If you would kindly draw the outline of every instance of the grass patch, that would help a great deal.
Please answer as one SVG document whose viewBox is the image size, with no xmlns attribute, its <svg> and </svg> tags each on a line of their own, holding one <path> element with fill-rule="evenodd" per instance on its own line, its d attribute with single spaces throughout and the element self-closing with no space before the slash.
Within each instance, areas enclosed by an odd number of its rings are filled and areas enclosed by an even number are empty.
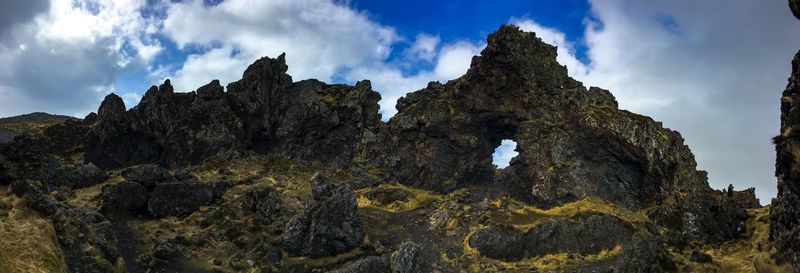
<svg viewBox="0 0 800 273">
<path fill-rule="evenodd" d="M 8 211 L 8 217 L 0 219 L 0 273 L 67 273 L 67 267 L 57 243 L 54 229 L 51 222 L 39 216 L 26 208 L 20 200 L 15 200 L 15 206 Z"/>
<path fill-rule="evenodd" d="M 391 212 L 404 212 L 414 210 L 422 207 L 432 202 L 441 201 L 442 197 L 434 194 L 428 191 L 412 188 L 406 186 L 401 184 L 382 184 L 378 186 L 357 190 L 357 202 L 359 208 L 371 208 Z"/>
</svg>

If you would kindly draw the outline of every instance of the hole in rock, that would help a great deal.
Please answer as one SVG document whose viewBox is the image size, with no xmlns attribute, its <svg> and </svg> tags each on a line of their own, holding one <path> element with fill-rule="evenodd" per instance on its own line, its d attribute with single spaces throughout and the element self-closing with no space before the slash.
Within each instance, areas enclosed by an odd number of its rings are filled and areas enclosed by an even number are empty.
<svg viewBox="0 0 800 273">
<path fill-rule="evenodd" d="M 518 152 L 515 151 L 517 144 L 515 141 L 508 139 L 504 139 L 498 147 L 494 151 L 493 156 L 492 154 L 493 160 L 493 164 L 498 168 L 502 169 L 508 166 L 512 158 L 518 155 Z"/>
</svg>

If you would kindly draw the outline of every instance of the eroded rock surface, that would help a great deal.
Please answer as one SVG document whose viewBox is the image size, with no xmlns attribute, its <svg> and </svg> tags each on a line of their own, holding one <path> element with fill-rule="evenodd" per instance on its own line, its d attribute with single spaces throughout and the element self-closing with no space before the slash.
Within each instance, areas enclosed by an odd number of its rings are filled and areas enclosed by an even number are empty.
<svg viewBox="0 0 800 273">
<path fill-rule="evenodd" d="M 364 235 L 363 225 L 357 213 L 356 197 L 352 188 L 349 184 L 337 185 L 318 173 L 311 180 L 313 192 L 313 199 L 308 207 L 306 214 L 297 217 L 289 221 L 285 228 L 283 238 L 283 244 L 287 251 L 295 255 L 304 255 L 314 257 L 330 256 L 342 253 L 361 245 Z"/>
</svg>

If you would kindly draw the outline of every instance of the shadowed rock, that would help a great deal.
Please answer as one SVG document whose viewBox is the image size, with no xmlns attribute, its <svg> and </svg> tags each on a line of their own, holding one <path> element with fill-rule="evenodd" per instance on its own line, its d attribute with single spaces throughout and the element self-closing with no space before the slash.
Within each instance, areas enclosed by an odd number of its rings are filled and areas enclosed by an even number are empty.
<svg viewBox="0 0 800 273">
<path fill-rule="evenodd" d="M 596 254 L 603 250 L 627 243 L 634 232 L 634 228 L 618 219 L 612 216 L 599 214 L 591 214 L 587 215 L 580 215 L 573 218 L 560 218 L 548 221 L 538 225 L 523 233 L 508 227 L 492 227 L 478 231 L 470 238 L 469 243 L 483 255 L 492 258 L 513 261 L 528 257 L 534 257 L 549 254 L 565 253 L 590 254 Z"/>
<path fill-rule="evenodd" d="M 214 195 L 213 189 L 208 185 L 193 181 L 184 181 L 180 182 L 172 182 L 159 184 L 155 186 L 147 205 L 148 209 L 152 216 L 157 218 L 171 216 L 185 216 L 197 210 L 200 206 L 209 204 L 213 201 Z"/>
<path fill-rule="evenodd" d="M 47 183 L 52 186 L 58 187 L 79 188 L 83 188 L 95 185 L 104 181 L 108 178 L 106 173 L 90 162 L 89 164 L 80 166 L 66 165 L 58 168 L 50 173 Z"/>
<path fill-rule="evenodd" d="M 294 218 L 287 223 L 283 235 L 283 246 L 290 254 L 317 257 L 329 256 L 343 253 L 361 245 L 364 235 L 362 223 L 357 213 L 356 197 L 352 187 L 348 184 L 337 185 L 320 174 L 316 174 L 311 180 L 313 192 L 313 199 L 307 210 L 306 214 Z"/>
</svg>

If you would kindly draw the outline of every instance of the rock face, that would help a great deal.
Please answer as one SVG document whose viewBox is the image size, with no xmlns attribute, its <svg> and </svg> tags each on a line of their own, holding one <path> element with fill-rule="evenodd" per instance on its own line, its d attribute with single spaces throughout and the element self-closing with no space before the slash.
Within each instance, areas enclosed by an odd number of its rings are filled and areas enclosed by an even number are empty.
<svg viewBox="0 0 800 273">
<path fill-rule="evenodd" d="M 790 263 L 796 272 L 800 272 L 800 50 L 794 57 L 792 64 L 792 71 L 786 89 L 782 92 L 781 103 L 781 121 L 780 134 L 773 139 L 776 151 L 776 169 L 775 174 L 778 181 L 778 196 L 772 202 L 770 213 L 770 239 L 776 243 L 780 259 Z M 789 0 L 790 9 L 800 20 L 800 1 L 794 0 Z"/>
<path fill-rule="evenodd" d="M 520 233 L 510 228 L 500 227 L 487 228 L 479 231 L 470 239 L 469 243 L 484 255 L 491 258 L 513 261 L 528 257 L 532 257 L 549 254 L 566 253 L 595 254 L 605 249 L 610 249 L 619 244 L 627 244 L 635 229 L 616 218 L 606 215 L 581 215 L 572 219 L 560 218 L 540 224 L 524 233 Z"/>
<path fill-rule="evenodd" d="M 747 232 L 748 209 L 760 207 L 753 190 L 711 190 L 704 171 L 697 170 L 695 159 L 680 134 L 649 118 L 619 109 L 611 91 L 584 85 L 568 76 L 567 69 L 556 62 L 556 48 L 513 26 L 503 26 L 488 37 L 488 43 L 464 76 L 446 83 L 430 82 L 426 88 L 409 94 L 397 101 L 398 114 L 384 124 L 378 111 L 379 96 L 365 80 L 352 86 L 309 80 L 293 82 L 283 56 L 259 59 L 245 70 L 243 78 L 224 87 L 216 80 L 189 93 L 175 92 L 169 80 L 148 90 L 138 105 L 129 110 L 118 95 L 107 95 L 96 114 L 50 127 L 39 135 L 21 135 L 0 147 L 0 184 L 25 200 L 29 207 L 52 220 L 73 272 L 103 272 L 122 271 L 139 272 L 137 266 L 179 265 L 182 260 L 207 258 L 211 248 L 236 251 L 205 260 L 215 271 L 342 272 L 457 272 L 478 269 L 488 271 L 550 269 L 542 257 L 567 255 L 572 262 L 596 255 L 600 261 L 587 261 L 589 272 L 668 272 L 677 270 L 671 255 L 686 256 L 698 247 L 715 247 L 755 232 Z M 771 234 L 787 260 L 799 263 L 800 213 L 798 147 L 800 53 L 782 102 L 782 135 L 776 138 L 780 195 L 773 206 Z M 504 170 L 492 166 L 492 152 L 505 139 L 516 140 L 518 154 Z M 75 188 L 87 187 L 105 182 L 97 198 L 85 198 L 92 189 L 47 193 L 48 186 Z M 709 260 L 699 254 L 679 260 L 705 264 Z M 125 252 L 116 251 L 115 231 L 119 233 Z M 145 224 L 126 225 L 130 217 Z M 145 231 L 147 238 L 126 238 Z M 173 232 L 185 232 L 189 238 L 177 237 Z M 154 271 L 181 271 L 169 267 Z"/>
<path fill-rule="evenodd" d="M 149 196 L 147 189 L 139 183 L 125 181 L 116 185 L 106 186 L 103 188 L 100 197 L 102 200 L 102 205 L 100 211 L 106 214 L 117 215 L 124 215 L 141 213 L 146 210 Z"/>
<path fill-rule="evenodd" d="M 52 220 L 56 233 L 70 272 L 115 272 L 115 264 L 121 261 L 120 253 L 117 247 L 117 239 L 111 228 L 111 224 L 103 215 L 88 209 L 74 208 L 55 200 L 36 184 L 29 181 L 20 180 L 11 185 L 11 192 L 25 200 L 29 207 Z M 83 251 L 90 249 L 94 251 Z"/>
<path fill-rule="evenodd" d="M 214 191 L 209 185 L 203 184 L 196 181 L 183 181 L 179 182 L 164 183 L 156 185 L 147 204 L 148 210 L 154 217 L 183 216 L 187 215 L 197 210 L 200 206 L 210 204 L 214 198 Z"/>
<path fill-rule="evenodd" d="M 777 153 L 776 168 L 776 176 L 778 180 L 778 197 L 773 200 L 771 212 L 771 238 L 776 242 L 783 259 L 791 262 L 797 272 L 800 272 L 800 234 L 800 51 L 792 61 L 792 73 L 787 86 L 781 98 L 781 133 L 774 138 Z"/>
<path fill-rule="evenodd" d="M 351 162 L 359 147 L 362 138 L 369 138 L 380 120 L 378 109 L 379 94 L 373 91 L 368 81 L 359 82 L 356 86 L 330 85 L 314 80 L 309 80 L 293 83 L 291 77 L 285 73 L 287 68 L 283 54 L 276 59 L 263 58 L 248 67 L 241 80 L 229 84 L 227 93 L 216 80 L 190 93 L 175 93 L 168 79 L 158 87 L 151 87 L 136 107 L 126 112 L 124 104 L 117 95 L 109 95 L 99 107 L 97 124 L 90 133 L 87 142 L 87 160 L 103 168 L 110 168 L 150 163 L 166 166 L 184 166 L 191 163 L 197 163 L 211 156 L 229 156 L 237 151 L 250 150 L 304 160 L 313 160 L 338 165 Z"/>
<path fill-rule="evenodd" d="M 47 182 L 50 185 L 56 187 L 81 188 L 92 186 L 104 181 L 109 177 L 105 173 L 92 163 L 89 163 L 81 166 L 68 165 L 60 167 L 50 173 Z"/>
<path fill-rule="evenodd" d="M 306 214 L 293 219 L 286 225 L 283 235 L 283 245 L 290 254 L 317 257 L 331 256 L 342 253 L 361 245 L 364 235 L 362 223 L 357 213 L 356 197 L 352 188 L 349 184 L 337 185 L 318 173 L 311 179 L 313 198 Z"/>
</svg>

